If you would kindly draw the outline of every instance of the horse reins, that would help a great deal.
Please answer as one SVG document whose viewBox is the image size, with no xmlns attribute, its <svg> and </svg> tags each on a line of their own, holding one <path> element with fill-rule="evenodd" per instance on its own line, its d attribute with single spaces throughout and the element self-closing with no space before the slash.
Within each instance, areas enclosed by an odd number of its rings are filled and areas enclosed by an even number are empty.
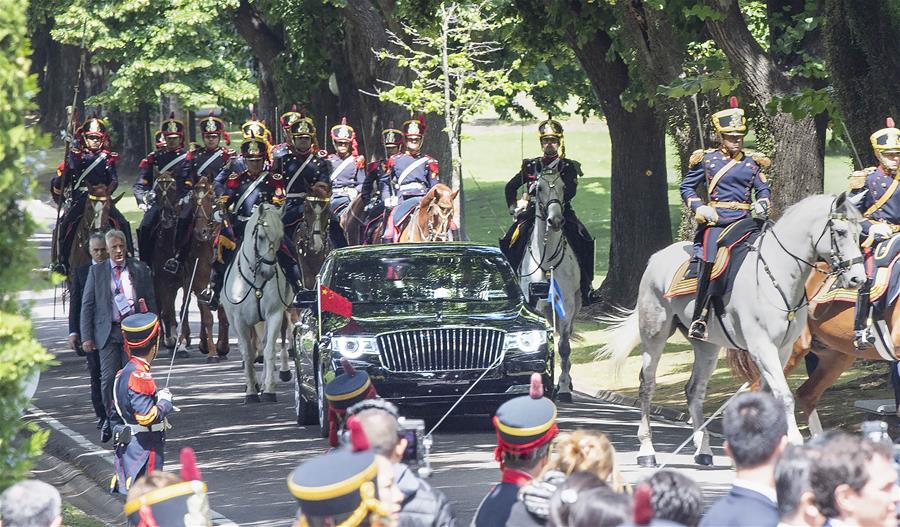
<svg viewBox="0 0 900 527">
<path fill-rule="evenodd" d="M 556 262 L 556 265 L 550 265 L 551 272 L 564 258 L 567 246 L 564 233 L 561 233 L 559 241 L 547 260 L 547 247 L 548 231 L 545 230 L 541 255 L 539 260 L 534 257 L 531 246 L 528 247 L 527 253 L 532 262 L 536 264 L 539 270 L 546 272 L 545 266 L 552 262 Z M 551 205 L 558 204 L 562 209 L 562 201 L 557 198 L 552 198 L 545 204 L 538 202 L 535 208 L 535 220 L 548 221 L 548 211 Z M 556 183 L 562 176 L 558 175 L 553 180 L 548 182 L 551 188 L 554 188 Z M 517 273 L 519 279 L 530 275 L 530 273 L 526 275 Z M 543 175 L 539 175 L 539 180 L 542 176 Z"/>
</svg>

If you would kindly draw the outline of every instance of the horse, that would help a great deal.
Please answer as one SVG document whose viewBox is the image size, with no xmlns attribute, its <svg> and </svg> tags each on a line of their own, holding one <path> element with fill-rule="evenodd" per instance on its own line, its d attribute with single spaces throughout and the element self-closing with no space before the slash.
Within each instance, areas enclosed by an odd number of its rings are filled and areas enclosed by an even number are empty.
<svg viewBox="0 0 900 527">
<path fill-rule="evenodd" d="M 364 210 L 366 205 L 363 201 L 361 195 L 354 198 L 349 205 L 340 216 L 340 224 L 346 236 L 348 246 L 361 245 L 366 243 L 365 235 L 367 212 Z"/>
<path fill-rule="evenodd" d="M 220 227 L 213 214 L 215 197 L 212 186 L 207 177 L 203 175 L 193 187 L 192 207 L 193 213 L 192 238 L 187 260 L 190 264 L 184 269 L 182 289 L 185 293 L 182 304 L 182 311 L 189 309 L 191 293 L 198 295 L 202 292 L 209 279 L 214 252 L 213 241 Z M 198 347 L 201 353 L 208 355 L 207 362 L 218 362 L 225 359 L 229 350 L 228 337 L 228 321 L 223 308 L 219 307 L 217 312 L 218 324 L 218 342 L 214 342 L 212 336 L 212 313 L 207 303 L 198 302 L 201 319 L 201 326 Z M 181 327 L 181 334 L 179 348 L 183 349 L 190 345 L 191 331 L 189 324 L 185 323 Z M 191 271 L 194 275 L 191 285 Z M 197 271 L 193 271 L 194 261 Z"/>
<path fill-rule="evenodd" d="M 279 268 L 276 257 L 283 235 L 283 226 L 280 213 L 274 204 L 264 203 L 256 206 L 245 227 L 245 234 L 233 262 L 226 271 L 222 296 L 222 303 L 229 322 L 236 330 L 243 363 L 246 381 L 245 403 L 275 402 L 275 343 L 282 325 L 285 309 L 291 302 L 290 284 Z M 254 343 L 254 328 L 256 335 L 263 336 L 264 377 L 262 385 L 262 398 L 259 394 L 254 365 L 258 350 Z M 289 377 L 288 356 L 286 350 L 281 347 L 281 378 Z"/>
<path fill-rule="evenodd" d="M 802 360 L 807 353 L 814 352 L 819 359 L 815 369 L 796 391 L 795 396 L 801 412 L 806 416 L 811 434 L 816 435 L 823 431 L 816 407 L 821 397 L 858 358 L 882 361 L 896 361 L 893 357 L 882 355 L 875 345 L 858 351 L 853 344 L 854 330 L 855 303 L 836 301 L 818 304 L 813 300 L 810 304 L 810 314 L 799 338 L 795 341 L 790 358 L 784 368 L 785 375 L 789 374 Z M 900 309 L 896 300 L 884 311 L 884 318 L 895 356 L 900 348 Z M 729 364 L 734 372 L 754 383 L 758 382 L 759 374 L 753 364 L 749 364 L 729 349 L 728 356 Z M 822 291 L 829 290 L 828 276 L 824 273 L 816 273 L 810 277 L 806 284 L 807 297 L 813 299 Z"/>
<path fill-rule="evenodd" d="M 176 348 L 176 337 L 174 333 L 177 322 L 176 318 L 175 301 L 177 293 L 182 286 L 183 268 L 173 268 L 171 260 L 176 256 L 178 244 L 177 220 L 179 215 L 178 192 L 176 181 L 171 173 L 165 172 L 154 179 L 154 189 L 158 202 L 159 219 L 152 234 L 153 244 L 153 252 L 148 260 L 152 271 L 164 346 L 170 349 Z M 178 355 L 184 358 L 187 354 L 184 350 L 179 350 Z"/>
<path fill-rule="evenodd" d="M 314 288 L 316 283 L 316 277 L 332 247 L 329 235 L 329 224 L 331 220 L 331 214 L 329 206 L 332 194 L 331 186 L 324 182 L 316 182 L 309 190 L 306 197 L 302 220 L 295 231 L 292 242 L 296 245 L 299 256 L 299 260 L 304 286 L 308 289 Z"/>
<path fill-rule="evenodd" d="M 570 373 L 571 365 L 570 356 L 571 352 L 570 341 L 574 333 L 574 321 L 581 307 L 580 278 L 580 267 L 574 252 L 570 248 L 563 231 L 564 219 L 563 203 L 565 186 L 559 173 L 548 173 L 539 176 L 535 190 L 535 223 L 527 250 L 517 270 L 517 274 L 522 291 L 529 295 L 531 283 L 547 283 L 548 274 L 552 276 L 551 289 L 557 289 L 561 294 L 551 302 L 543 302 L 541 310 L 548 322 L 554 326 L 561 368 L 556 390 L 557 399 L 563 402 L 571 402 L 573 386 Z M 537 307 L 538 301 L 529 298 L 531 304 Z"/>
<path fill-rule="evenodd" d="M 451 222 L 454 215 L 454 201 L 459 191 L 454 192 L 446 185 L 438 183 L 424 195 L 412 216 L 403 228 L 398 238 L 398 242 L 422 242 L 451 241 L 452 237 L 450 230 Z"/>
<path fill-rule="evenodd" d="M 853 200 L 841 195 L 813 195 L 788 208 L 776 223 L 768 222 L 735 273 L 732 291 L 722 298 L 724 310 L 715 312 L 715 323 L 710 324 L 707 341 L 690 339 L 695 355 L 691 376 L 685 389 L 694 430 L 695 463 L 712 466 L 713 459 L 708 436 L 701 428 L 704 422 L 703 405 L 708 382 L 722 347 L 746 350 L 761 372 L 766 386 L 784 407 L 788 422 L 788 437 L 794 443 L 803 442 L 794 415 L 794 400 L 782 370 L 807 318 L 807 301 L 804 286 L 818 259 L 826 260 L 843 285 L 857 289 L 865 280 L 865 271 L 858 241 L 862 217 Z M 692 317 L 695 299 L 692 295 L 667 297 L 666 292 L 678 269 L 691 257 L 692 249 L 690 242 L 673 243 L 651 256 L 640 283 L 636 309 L 605 318 L 610 325 L 608 344 L 599 350 L 598 357 L 611 357 L 617 370 L 635 346 L 641 344 L 643 360 L 639 392 L 642 416 L 637 435 L 640 442 L 638 465 L 656 467 L 649 413 L 656 382 L 656 372 L 665 343 L 678 328 L 685 337 Z"/>
<path fill-rule="evenodd" d="M 69 254 L 69 283 L 71 283 L 75 270 L 87 264 L 92 262 L 88 248 L 88 244 L 91 233 L 105 230 L 111 225 L 110 214 L 111 210 L 124 194 L 120 194 L 117 198 L 111 198 L 103 193 L 96 194 L 92 193 L 87 195 L 85 207 L 80 220 L 76 228 L 76 233 Z"/>
</svg>

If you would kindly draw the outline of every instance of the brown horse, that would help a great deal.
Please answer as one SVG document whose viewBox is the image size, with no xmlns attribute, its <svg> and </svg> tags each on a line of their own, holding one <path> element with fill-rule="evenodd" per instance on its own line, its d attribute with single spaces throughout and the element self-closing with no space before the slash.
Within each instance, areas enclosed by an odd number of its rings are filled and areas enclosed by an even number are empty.
<svg viewBox="0 0 900 527">
<path fill-rule="evenodd" d="M 191 245 L 187 257 L 188 264 L 184 269 L 182 290 L 185 292 L 182 304 L 182 311 L 189 309 L 190 303 L 190 294 L 199 295 L 209 280 L 214 252 L 213 242 L 221 224 L 214 219 L 214 205 L 215 197 L 212 185 L 205 175 L 193 187 L 192 205 L 193 209 L 193 220 Z M 208 354 L 207 362 L 218 362 L 225 359 L 229 350 L 228 335 L 229 325 L 223 309 L 220 307 L 217 313 L 218 323 L 218 342 L 213 341 L 212 333 L 213 318 L 208 303 L 198 302 L 201 319 L 201 325 L 198 348 L 201 353 Z M 181 328 L 180 346 L 190 346 L 191 332 L 189 323 L 183 323 Z M 194 274 L 192 285 L 191 274 Z M 196 271 L 193 270 L 196 261 Z"/>
<path fill-rule="evenodd" d="M 154 287 L 162 329 L 163 343 L 168 349 L 174 349 L 176 345 L 175 331 L 177 314 L 175 304 L 177 292 L 182 286 L 184 271 L 180 266 L 176 271 L 166 265 L 168 261 L 176 256 L 178 244 L 177 220 L 179 215 L 178 190 L 175 179 L 171 173 L 165 172 L 155 178 L 154 191 L 156 195 L 159 218 L 152 235 L 154 252 L 150 255 L 149 262 L 154 278 Z M 187 353 L 181 350 L 178 355 L 186 357 Z"/>
<path fill-rule="evenodd" d="M 354 198 L 341 216 L 341 226 L 344 232 L 349 246 L 360 245 L 370 243 L 365 237 L 367 212 L 364 210 L 366 205 L 361 195 Z"/>
<path fill-rule="evenodd" d="M 70 284 L 75 270 L 91 262 L 91 258 L 88 248 L 89 240 L 91 233 L 106 230 L 112 226 L 110 217 L 111 210 L 124 194 L 120 194 L 117 198 L 107 197 L 105 188 L 93 192 L 87 196 L 85 206 L 81 218 L 77 227 L 75 237 L 71 247 L 68 260 L 69 264 L 69 276 Z"/>
<path fill-rule="evenodd" d="M 803 359 L 806 354 L 814 352 L 819 359 L 818 365 L 806 381 L 796 390 L 796 404 L 806 417 L 812 434 L 817 434 L 823 430 L 815 409 L 821 397 L 858 358 L 873 360 L 884 360 L 874 346 L 860 351 L 856 350 L 853 343 L 855 306 L 854 302 L 833 301 L 819 304 L 814 300 L 820 291 L 829 291 L 831 280 L 825 273 L 829 269 L 823 264 L 818 264 L 818 269 L 824 273 L 813 273 L 806 284 L 806 296 L 811 299 L 807 323 L 793 347 L 792 353 L 784 369 L 785 374 L 790 373 Z M 752 361 L 745 360 L 746 353 L 728 350 L 728 359 L 732 369 L 750 381 L 757 382 L 760 377 Z M 900 349 L 900 310 L 894 302 L 884 313 L 896 354 Z"/>
<path fill-rule="evenodd" d="M 432 187 L 422 199 L 415 212 L 400 233 L 398 242 L 424 242 L 451 241 L 451 224 L 454 214 L 454 201 L 459 191 L 454 192 L 446 185 L 440 183 Z"/>
<path fill-rule="evenodd" d="M 316 277 L 332 247 L 328 233 L 331 216 L 329 205 L 331 200 L 332 192 L 331 186 L 324 182 L 316 182 L 308 191 L 303 213 L 303 218 L 295 231 L 293 239 L 298 251 L 304 287 L 311 289 L 316 286 Z"/>
</svg>

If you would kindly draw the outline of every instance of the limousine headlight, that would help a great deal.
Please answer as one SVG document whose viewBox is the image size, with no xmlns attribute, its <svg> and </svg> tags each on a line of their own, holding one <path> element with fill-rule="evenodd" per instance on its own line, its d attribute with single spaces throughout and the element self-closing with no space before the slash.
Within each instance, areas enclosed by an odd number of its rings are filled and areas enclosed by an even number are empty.
<svg viewBox="0 0 900 527">
<path fill-rule="evenodd" d="M 340 353 L 340 355 L 349 359 L 355 359 L 360 357 L 364 354 L 377 354 L 377 345 L 375 337 L 356 337 L 336 336 L 331 339 L 332 350 Z"/>
<path fill-rule="evenodd" d="M 505 335 L 504 346 L 504 350 L 515 350 L 530 353 L 538 351 L 542 345 L 547 344 L 547 335 L 546 331 L 540 330 L 530 330 L 526 331 L 519 331 L 509 332 Z"/>
</svg>

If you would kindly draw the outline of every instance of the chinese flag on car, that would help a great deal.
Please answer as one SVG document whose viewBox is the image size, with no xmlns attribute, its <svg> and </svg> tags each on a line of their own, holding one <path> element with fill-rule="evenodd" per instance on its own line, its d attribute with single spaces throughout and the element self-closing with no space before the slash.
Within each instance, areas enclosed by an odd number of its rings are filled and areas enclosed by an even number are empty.
<svg viewBox="0 0 900 527">
<path fill-rule="evenodd" d="M 323 285 L 320 285 L 320 308 L 322 312 L 330 312 L 346 318 L 352 318 L 352 302 L 345 297 Z"/>
</svg>

